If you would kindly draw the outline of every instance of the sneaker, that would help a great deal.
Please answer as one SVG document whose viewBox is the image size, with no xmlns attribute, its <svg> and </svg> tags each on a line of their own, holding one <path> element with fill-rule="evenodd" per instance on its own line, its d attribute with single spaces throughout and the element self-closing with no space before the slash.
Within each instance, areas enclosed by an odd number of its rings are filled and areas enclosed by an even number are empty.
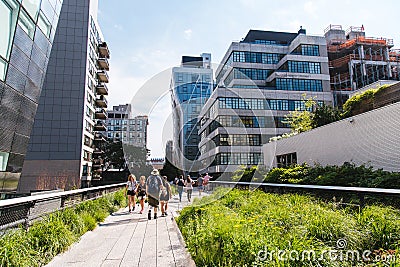
<svg viewBox="0 0 400 267">
<path fill-rule="evenodd" d="M 164 214 L 164 216 L 167 216 L 168 215 L 166 211 Z"/>
<path fill-rule="evenodd" d="M 148 215 L 148 220 L 151 220 L 151 212 L 149 212 Z M 155 216 L 156 216 L 156 215 L 155 214 Z"/>
<path fill-rule="evenodd" d="M 157 219 L 157 213 L 154 214 L 154 219 Z M 150 216 L 151 218 L 151 215 Z"/>
<path fill-rule="evenodd" d="M 136 210 L 135 209 L 135 206 L 133 206 L 132 211 Z"/>
<path fill-rule="evenodd" d="M 143 210 L 142 210 L 138 213 L 141 214 L 143 213 Z"/>
<path fill-rule="evenodd" d="M 162 213 L 161 217 L 165 217 L 165 213 Z"/>
<path fill-rule="evenodd" d="M 131 209 L 129 209 L 129 213 L 131 213 Z"/>
</svg>

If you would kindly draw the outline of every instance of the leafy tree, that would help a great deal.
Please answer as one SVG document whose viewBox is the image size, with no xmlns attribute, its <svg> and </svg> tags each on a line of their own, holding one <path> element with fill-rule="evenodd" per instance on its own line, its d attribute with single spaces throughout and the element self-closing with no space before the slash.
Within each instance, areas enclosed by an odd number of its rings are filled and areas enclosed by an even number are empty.
<svg viewBox="0 0 400 267">
<path fill-rule="evenodd" d="M 169 182 L 170 181 L 174 181 L 172 180 L 176 177 L 179 177 L 179 175 L 183 174 L 183 171 L 178 168 L 167 159 L 166 158 L 163 168 L 160 172 L 161 175 L 163 176 L 167 176 Z"/>
<path fill-rule="evenodd" d="M 317 105 L 312 115 L 312 122 L 311 124 L 312 128 L 320 127 L 321 126 L 340 120 L 342 117 L 340 111 L 336 108 L 329 105 L 325 105 L 325 103 L 321 104 L 323 105 Z"/>
<path fill-rule="evenodd" d="M 107 168 L 113 167 L 114 168 L 121 169 L 126 169 L 126 164 L 124 156 L 124 154 L 121 141 L 111 141 L 106 143 L 105 148 L 105 156 L 108 167 Z"/>
<path fill-rule="evenodd" d="M 292 132 L 297 133 L 299 133 L 307 131 L 312 129 L 313 117 L 312 109 L 317 105 L 314 99 L 312 98 L 306 99 L 306 95 L 304 93 L 302 102 L 303 101 L 305 109 L 303 111 L 296 109 L 295 111 L 291 111 L 288 115 L 285 116 L 285 120 L 284 123 L 286 123 L 290 125 Z"/>
<path fill-rule="evenodd" d="M 146 148 L 133 146 L 128 144 L 123 144 L 124 157 L 128 164 L 130 173 L 134 174 L 138 179 L 141 175 L 145 176 L 149 176 L 152 170 L 152 166 L 147 164 L 146 160 L 149 152 Z"/>
</svg>

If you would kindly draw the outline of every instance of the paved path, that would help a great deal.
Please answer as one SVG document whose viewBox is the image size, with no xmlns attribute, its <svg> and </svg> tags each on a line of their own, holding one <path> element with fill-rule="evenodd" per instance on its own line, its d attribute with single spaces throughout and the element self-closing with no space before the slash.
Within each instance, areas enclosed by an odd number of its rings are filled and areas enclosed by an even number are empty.
<svg viewBox="0 0 400 267">
<path fill-rule="evenodd" d="M 173 218 L 177 210 L 188 204 L 186 200 L 185 192 L 181 200 L 185 199 L 185 201 L 179 202 L 178 196 L 174 196 L 169 203 L 168 216 L 149 220 L 147 218 L 147 203 L 143 214 L 139 214 L 140 207 L 136 205 L 136 210 L 130 214 L 126 208 L 112 214 L 94 230 L 86 233 L 82 236 L 80 241 L 72 246 L 68 251 L 55 257 L 47 266 L 49 267 L 70 266 L 83 266 L 87 267 L 106 266 L 131 266 L 160 267 L 168 266 L 187 267 L 195 265 L 186 249 L 177 225 Z M 193 192 L 194 197 L 198 197 L 198 191 Z M 159 210 L 158 215 L 162 214 Z"/>
</svg>

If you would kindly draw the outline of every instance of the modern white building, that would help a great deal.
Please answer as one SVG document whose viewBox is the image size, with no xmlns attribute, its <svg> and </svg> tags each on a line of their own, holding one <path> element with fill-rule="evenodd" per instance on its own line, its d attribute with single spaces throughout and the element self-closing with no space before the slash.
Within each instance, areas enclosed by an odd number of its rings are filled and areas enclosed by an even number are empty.
<svg viewBox="0 0 400 267">
<path fill-rule="evenodd" d="M 107 122 L 106 120 L 107 130 L 106 135 L 108 140 L 113 141 L 122 141 L 126 145 L 130 145 L 138 147 L 147 148 L 147 136 L 148 116 L 144 115 L 140 116 L 132 117 L 131 108 L 130 104 L 123 105 L 113 106 L 113 110 L 107 110 Z"/>
<path fill-rule="evenodd" d="M 306 163 L 310 165 L 319 164 L 323 166 L 328 165 L 341 165 L 346 162 L 352 162 L 358 165 L 365 164 L 388 171 L 400 172 L 400 102 L 398 102 L 336 122 L 287 138 L 271 142 L 263 146 L 264 158 L 264 163 L 267 168 L 290 166 L 292 164 L 299 164 Z"/>
<path fill-rule="evenodd" d="M 308 98 L 312 97 L 319 103 L 331 104 L 332 100 L 326 42 L 324 37 L 306 35 L 306 31 L 301 29 L 296 33 L 250 30 L 243 40 L 231 44 L 216 71 L 216 81 L 218 85 L 200 113 L 201 127 L 199 132 L 201 137 L 200 146 L 201 155 L 200 159 L 204 167 L 203 172 L 213 173 L 214 176 L 235 171 L 241 165 L 249 166 L 263 164 L 262 145 L 268 142 L 269 138 L 290 131 L 287 124 L 282 122 L 290 111 L 299 110 L 304 110 L 304 95 Z"/>
</svg>

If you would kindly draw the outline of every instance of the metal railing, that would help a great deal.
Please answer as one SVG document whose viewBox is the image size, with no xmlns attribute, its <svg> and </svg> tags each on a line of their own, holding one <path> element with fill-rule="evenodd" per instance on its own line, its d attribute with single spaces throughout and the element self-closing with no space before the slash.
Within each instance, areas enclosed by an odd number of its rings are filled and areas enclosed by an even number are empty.
<svg viewBox="0 0 400 267">
<path fill-rule="evenodd" d="M 68 191 L 45 193 L 38 195 L 17 198 L 2 200 L 0 200 L 0 230 L 5 230 L 5 229 L 22 225 L 27 229 L 32 223 L 32 222 L 48 214 L 67 207 L 71 207 L 84 201 L 96 199 L 106 194 L 114 192 L 126 186 L 126 183 L 120 183 L 111 185 L 88 188 Z"/>
<path fill-rule="evenodd" d="M 366 196 L 374 197 L 374 202 L 379 202 L 384 203 L 388 202 L 393 205 L 399 204 L 390 201 L 394 198 L 387 198 L 390 197 L 394 197 L 400 199 L 400 189 L 369 188 L 361 187 L 326 186 L 314 185 L 290 184 L 261 183 L 251 182 L 241 182 L 219 181 L 210 181 L 210 189 L 213 190 L 218 187 L 240 188 L 245 189 L 258 188 L 266 192 L 281 193 L 310 193 L 315 195 L 338 200 L 344 204 L 349 204 L 343 201 L 343 198 L 348 198 L 348 200 L 358 199 L 358 205 L 362 208 L 366 205 Z"/>
</svg>

